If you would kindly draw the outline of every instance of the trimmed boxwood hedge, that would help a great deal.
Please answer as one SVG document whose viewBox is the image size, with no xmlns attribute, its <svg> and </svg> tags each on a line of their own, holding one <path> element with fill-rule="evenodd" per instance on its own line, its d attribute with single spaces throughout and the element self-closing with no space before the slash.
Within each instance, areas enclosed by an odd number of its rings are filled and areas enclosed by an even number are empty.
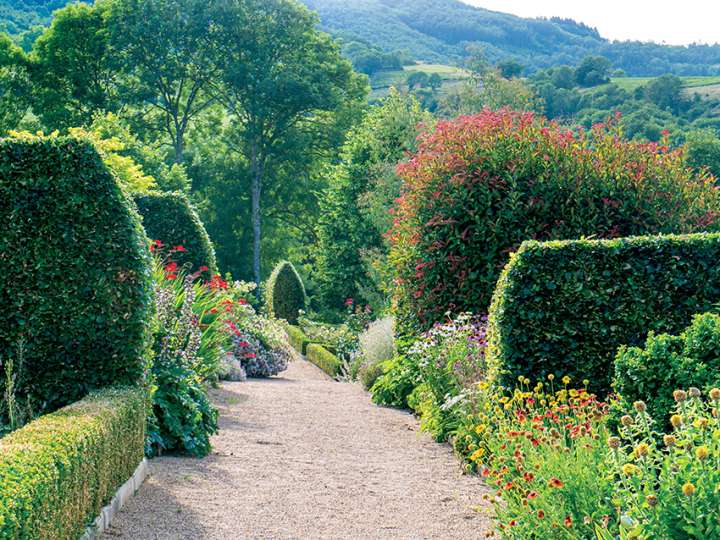
<svg viewBox="0 0 720 540">
<path fill-rule="evenodd" d="M 22 370 L 16 384 L 18 401 L 30 400 L 36 413 L 53 410 L 82 398 L 91 390 L 108 386 L 134 384 L 143 376 L 150 335 L 148 323 L 154 310 L 148 242 L 132 203 L 123 192 L 90 143 L 71 138 L 53 137 L 23 140 L 5 139 L 0 141 L 0 274 L 0 371 L 10 356 L 18 356 L 22 347 Z M 0 380 L 0 395 L 4 390 L 4 376 Z"/>
<path fill-rule="evenodd" d="M 309 340 L 300 327 L 292 325 L 287 325 L 286 328 L 290 345 L 298 352 L 302 354 L 306 354 L 306 350 Z"/>
<path fill-rule="evenodd" d="M 185 248 L 187 252 L 174 252 L 171 257 L 179 266 L 187 265 L 191 271 L 196 271 L 203 266 L 207 266 L 213 274 L 217 272 L 217 267 L 214 249 L 207 232 L 196 211 L 186 195 L 177 193 L 156 193 L 137 196 L 135 200 L 139 211 L 143 218 L 142 222 L 148 236 L 152 240 L 159 240 L 171 249 L 179 245 Z"/>
<path fill-rule="evenodd" d="M 303 283 L 294 266 L 289 261 L 282 261 L 276 266 L 267 282 L 265 291 L 266 309 L 269 315 L 276 318 L 285 320 L 292 325 L 297 323 L 300 310 L 306 310 L 307 304 L 306 292 Z"/>
<path fill-rule="evenodd" d="M 120 486 L 131 477 L 144 455 L 145 420 L 146 402 L 144 392 L 137 388 L 127 389 L 107 389 L 49 415 L 44 416 L 0 440 L 0 538 L 79 538 Z"/>
<path fill-rule="evenodd" d="M 499 279 L 489 314 L 488 360 L 491 376 L 508 385 L 514 385 L 520 375 L 532 380 L 543 379 L 549 374 L 570 376 L 576 384 L 587 378 L 594 391 L 609 391 L 615 356 L 619 345 L 641 345 L 650 331 L 677 333 L 689 324 L 694 314 L 711 310 L 720 298 L 720 234 L 699 234 L 680 236 L 639 237 L 602 241 L 579 240 L 541 243 L 534 241 L 525 242 L 512 257 Z"/>
<path fill-rule="evenodd" d="M 311 343 L 307 345 L 306 355 L 307 359 L 332 377 L 339 375 L 342 367 L 342 363 L 339 358 L 338 358 L 323 346 L 318 344 Z"/>
</svg>

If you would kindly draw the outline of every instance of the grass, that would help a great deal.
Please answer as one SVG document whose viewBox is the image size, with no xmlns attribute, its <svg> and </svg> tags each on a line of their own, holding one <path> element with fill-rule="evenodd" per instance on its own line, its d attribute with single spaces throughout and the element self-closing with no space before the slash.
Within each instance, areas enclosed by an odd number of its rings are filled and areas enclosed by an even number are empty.
<svg viewBox="0 0 720 540">
<path fill-rule="evenodd" d="M 409 74 L 413 72 L 423 72 L 429 75 L 436 73 L 440 76 L 444 83 L 449 83 L 456 82 L 469 76 L 468 72 L 460 68 L 452 66 L 440 64 L 433 64 L 420 63 L 412 65 L 406 66 L 402 70 L 390 71 L 385 71 L 374 74 L 371 78 L 371 84 L 374 91 L 386 89 L 392 86 L 400 86 L 404 85 Z"/>
<path fill-rule="evenodd" d="M 610 80 L 624 90 L 632 92 L 637 88 L 646 85 L 656 77 L 614 77 Z M 720 84 L 720 77 L 714 76 L 709 76 L 705 77 L 701 76 L 690 76 L 688 77 L 679 77 L 682 79 L 684 87 L 688 89 L 693 88 L 700 88 Z"/>
</svg>

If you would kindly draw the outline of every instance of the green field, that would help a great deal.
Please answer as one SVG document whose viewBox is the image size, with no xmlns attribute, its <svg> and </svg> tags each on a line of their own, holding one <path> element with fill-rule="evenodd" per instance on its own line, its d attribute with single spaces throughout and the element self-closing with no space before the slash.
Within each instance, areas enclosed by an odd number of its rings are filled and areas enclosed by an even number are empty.
<svg viewBox="0 0 720 540">
<path fill-rule="evenodd" d="M 378 72 L 371 77 L 371 85 L 374 92 L 388 89 L 392 86 L 400 86 L 404 85 L 409 74 L 413 72 L 423 72 L 429 74 L 437 73 L 442 79 L 444 83 L 453 83 L 468 77 L 469 73 L 461 68 L 440 64 L 433 64 L 419 63 L 413 65 L 405 66 L 403 70 L 389 71 Z"/>
<path fill-rule="evenodd" d="M 628 91 L 633 91 L 637 88 L 645 85 L 654 79 L 656 77 L 612 77 L 611 82 Z M 720 84 L 720 77 L 714 76 L 707 77 L 699 76 L 693 76 L 689 77 L 681 77 L 685 88 L 690 89 L 696 89 Z"/>
</svg>

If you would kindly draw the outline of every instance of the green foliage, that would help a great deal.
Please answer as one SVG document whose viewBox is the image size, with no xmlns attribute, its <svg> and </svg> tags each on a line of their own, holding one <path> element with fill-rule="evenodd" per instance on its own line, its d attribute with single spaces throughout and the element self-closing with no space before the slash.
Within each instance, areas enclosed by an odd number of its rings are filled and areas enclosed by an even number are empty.
<svg viewBox="0 0 720 540">
<path fill-rule="evenodd" d="M 383 374 L 378 377 L 370 390 L 372 394 L 372 399 L 375 404 L 399 408 L 408 408 L 408 397 L 419 384 L 420 377 L 416 363 L 404 355 L 399 355 L 391 360 L 382 363 Z"/>
<path fill-rule="evenodd" d="M 598 126 L 590 132 L 574 133 L 530 114 L 506 111 L 488 112 L 440 124 L 434 133 L 426 135 L 414 160 L 398 168 L 406 186 L 395 211 L 395 223 L 389 237 L 392 244 L 390 258 L 396 273 L 396 294 L 400 329 L 412 332 L 429 327 L 447 312 L 486 312 L 499 274 L 510 253 L 525 240 L 570 239 L 591 236 L 603 238 L 662 233 L 683 233 L 717 229 L 720 200 L 712 179 L 699 175 L 685 164 L 683 153 L 663 147 L 624 141 L 618 128 Z"/>
<path fill-rule="evenodd" d="M 304 333 L 300 327 L 293 325 L 287 325 L 286 330 L 288 337 L 289 342 L 292 347 L 298 352 L 302 354 L 306 354 L 306 349 L 309 342 L 307 337 Z"/>
<path fill-rule="evenodd" d="M 343 364 L 339 358 L 333 354 L 320 344 L 311 343 L 307 345 L 306 355 L 307 359 L 321 369 L 330 376 L 334 377 L 340 374 Z"/>
<path fill-rule="evenodd" d="M 300 311 L 306 310 L 306 295 L 303 283 L 291 262 L 282 261 L 274 269 L 266 284 L 265 295 L 265 303 L 268 314 L 273 317 L 284 320 L 291 324 L 297 324 Z"/>
<path fill-rule="evenodd" d="M 0 302 L 3 306 L 0 324 L 0 361 L 4 364 L 20 342 L 24 342 L 24 374 L 16 383 L 19 400 L 31 399 L 37 412 L 52 410 L 81 398 L 91 390 L 113 384 L 134 384 L 144 375 L 149 337 L 149 322 L 152 312 L 152 289 L 147 240 L 133 207 L 89 143 L 67 138 L 37 138 L 33 140 L 0 140 L 0 216 L 3 226 L 0 236 L 0 262 L 5 269 L 0 278 Z M 0 381 L 0 395 L 5 386 Z"/>
<path fill-rule="evenodd" d="M 641 237 L 601 241 L 525 242 L 513 256 L 500 277 L 490 311 L 488 359 L 493 378 L 510 385 L 520 376 L 543 381 L 548 374 L 569 375 L 575 382 L 588 378 L 591 388 L 603 391 L 609 390 L 616 350 L 622 345 L 640 345 L 650 332 L 677 332 L 687 325 L 694 314 L 710 310 L 720 299 L 720 270 L 716 262 L 720 253 L 720 234 L 699 234 L 684 236 Z"/>
<path fill-rule="evenodd" d="M 711 130 L 697 130 L 689 133 L 686 140 L 686 148 L 688 164 L 699 170 L 705 168 L 717 178 L 720 178 L 720 138 Z"/>
<path fill-rule="evenodd" d="M 206 231 L 195 210 L 186 195 L 177 193 L 155 193 L 137 196 L 135 200 L 139 211 L 142 216 L 142 223 L 150 239 L 159 240 L 166 246 L 173 248 L 180 245 L 186 250 L 173 252 L 173 259 L 179 266 L 191 271 L 197 271 L 202 267 L 208 267 L 210 272 L 215 273 L 217 269 L 214 248 Z"/>
<path fill-rule="evenodd" d="M 85 531 L 87 524 L 94 519 L 115 493 L 116 489 L 130 478 L 143 457 L 146 399 L 143 390 L 134 388 L 103 390 L 52 414 L 44 416 L 0 440 L 0 538 L 37 538 L 46 535 L 56 538 L 79 538 Z"/>
<path fill-rule="evenodd" d="M 0 102 L 0 134 L 4 134 L 9 130 L 16 129 L 29 108 L 32 91 L 29 75 L 27 61 L 23 53 L 7 36 L 0 34 L 0 95 L 4 97 Z"/>
<path fill-rule="evenodd" d="M 643 348 L 622 346 L 619 350 L 615 362 L 615 376 L 612 385 L 622 398 L 621 408 L 629 411 L 633 403 L 639 400 L 646 403 L 648 412 L 658 423 L 659 428 L 669 428 L 669 416 L 675 405 L 672 393 L 678 388 L 689 388 L 694 387 L 707 391 L 720 385 L 720 316 L 709 313 L 695 316 L 690 326 L 679 336 L 664 334 L 656 335 L 653 331 L 649 334 Z"/>
<path fill-rule="evenodd" d="M 383 284 L 374 281 L 368 271 L 367 263 L 370 258 L 381 263 L 386 248 L 381 236 L 393 222 L 388 212 L 400 192 L 400 180 L 395 173 L 395 164 L 415 148 L 419 124 L 432 122 L 431 116 L 421 110 L 417 101 L 394 91 L 382 104 L 370 110 L 363 120 L 348 136 L 342 152 L 342 162 L 334 168 L 329 179 L 329 186 L 320 202 L 320 218 L 317 231 L 318 243 L 315 254 L 320 296 L 325 306 L 339 310 L 347 299 L 353 299 L 360 303 L 370 301 Z M 371 257 L 375 249 L 381 256 Z"/>
</svg>

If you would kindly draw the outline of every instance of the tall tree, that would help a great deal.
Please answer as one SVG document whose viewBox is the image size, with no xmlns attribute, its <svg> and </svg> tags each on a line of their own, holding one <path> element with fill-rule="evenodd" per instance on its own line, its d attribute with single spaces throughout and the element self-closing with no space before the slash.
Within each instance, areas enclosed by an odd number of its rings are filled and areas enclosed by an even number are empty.
<svg viewBox="0 0 720 540">
<path fill-rule="evenodd" d="M 129 96 L 144 114 L 146 121 L 157 123 L 158 127 L 169 139 L 173 149 L 175 162 L 180 163 L 184 161 L 186 135 L 193 121 L 213 103 L 213 97 L 207 93 L 207 81 L 215 75 L 214 65 L 210 60 L 210 46 L 207 38 L 210 28 L 210 9 L 206 0 L 115 0 L 112 4 L 109 26 L 112 46 L 117 52 L 124 71 L 129 75 Z"/>
<path fill-rule="evenodd" d="M 19 123 L 29 108 L 31 91 L 30 83 L 27 68 L 27 61 L 21 49 L 14 45 L 8 36 L 0 33 L 0 135 L 18 127 Z"/>
<path fill-rule="evenodd" d="M 108 4 L 103 1 L 91 6 L 84 4 L 72 4 L 56 12 L 52 24 L 36 42 L 31 53 L 31 70 L 34 87 L 34 109 L 49 129 L 59 129 L 90 124 L 96 111 L 115 111 L 119 108 L 118 91 L 119 70 L 111 53 L 106 23 Z"/>
<path fill-rule="evenodd" d="M 338 46 L 325 34 L 316 29 L 317 17 L 305 8 L 290 0 L 222 0 L 215 3 L 211 40 L 215 47 L 216 62 L 222 72 L 222 84 L 214 85 L 217 93 L 237 123 L 237 151 L 242 152 L 248 160 L 253 238 L 253 273 L 256 284 L 261 282 L 261 209 L 263 192 L 267 182 L 272 180 L 268 174 L 268 163 L 296 133 L 317 128 L 327 120 L 327 114 L 342 108 L 347 102 L 365 96 L 366 80 L 355 75 L 350 64 L 341 57 Z M 313 152 L 313 145 L 322 142 L 321 138 L 309 141 L 307 152 Z"/>
</svg>

